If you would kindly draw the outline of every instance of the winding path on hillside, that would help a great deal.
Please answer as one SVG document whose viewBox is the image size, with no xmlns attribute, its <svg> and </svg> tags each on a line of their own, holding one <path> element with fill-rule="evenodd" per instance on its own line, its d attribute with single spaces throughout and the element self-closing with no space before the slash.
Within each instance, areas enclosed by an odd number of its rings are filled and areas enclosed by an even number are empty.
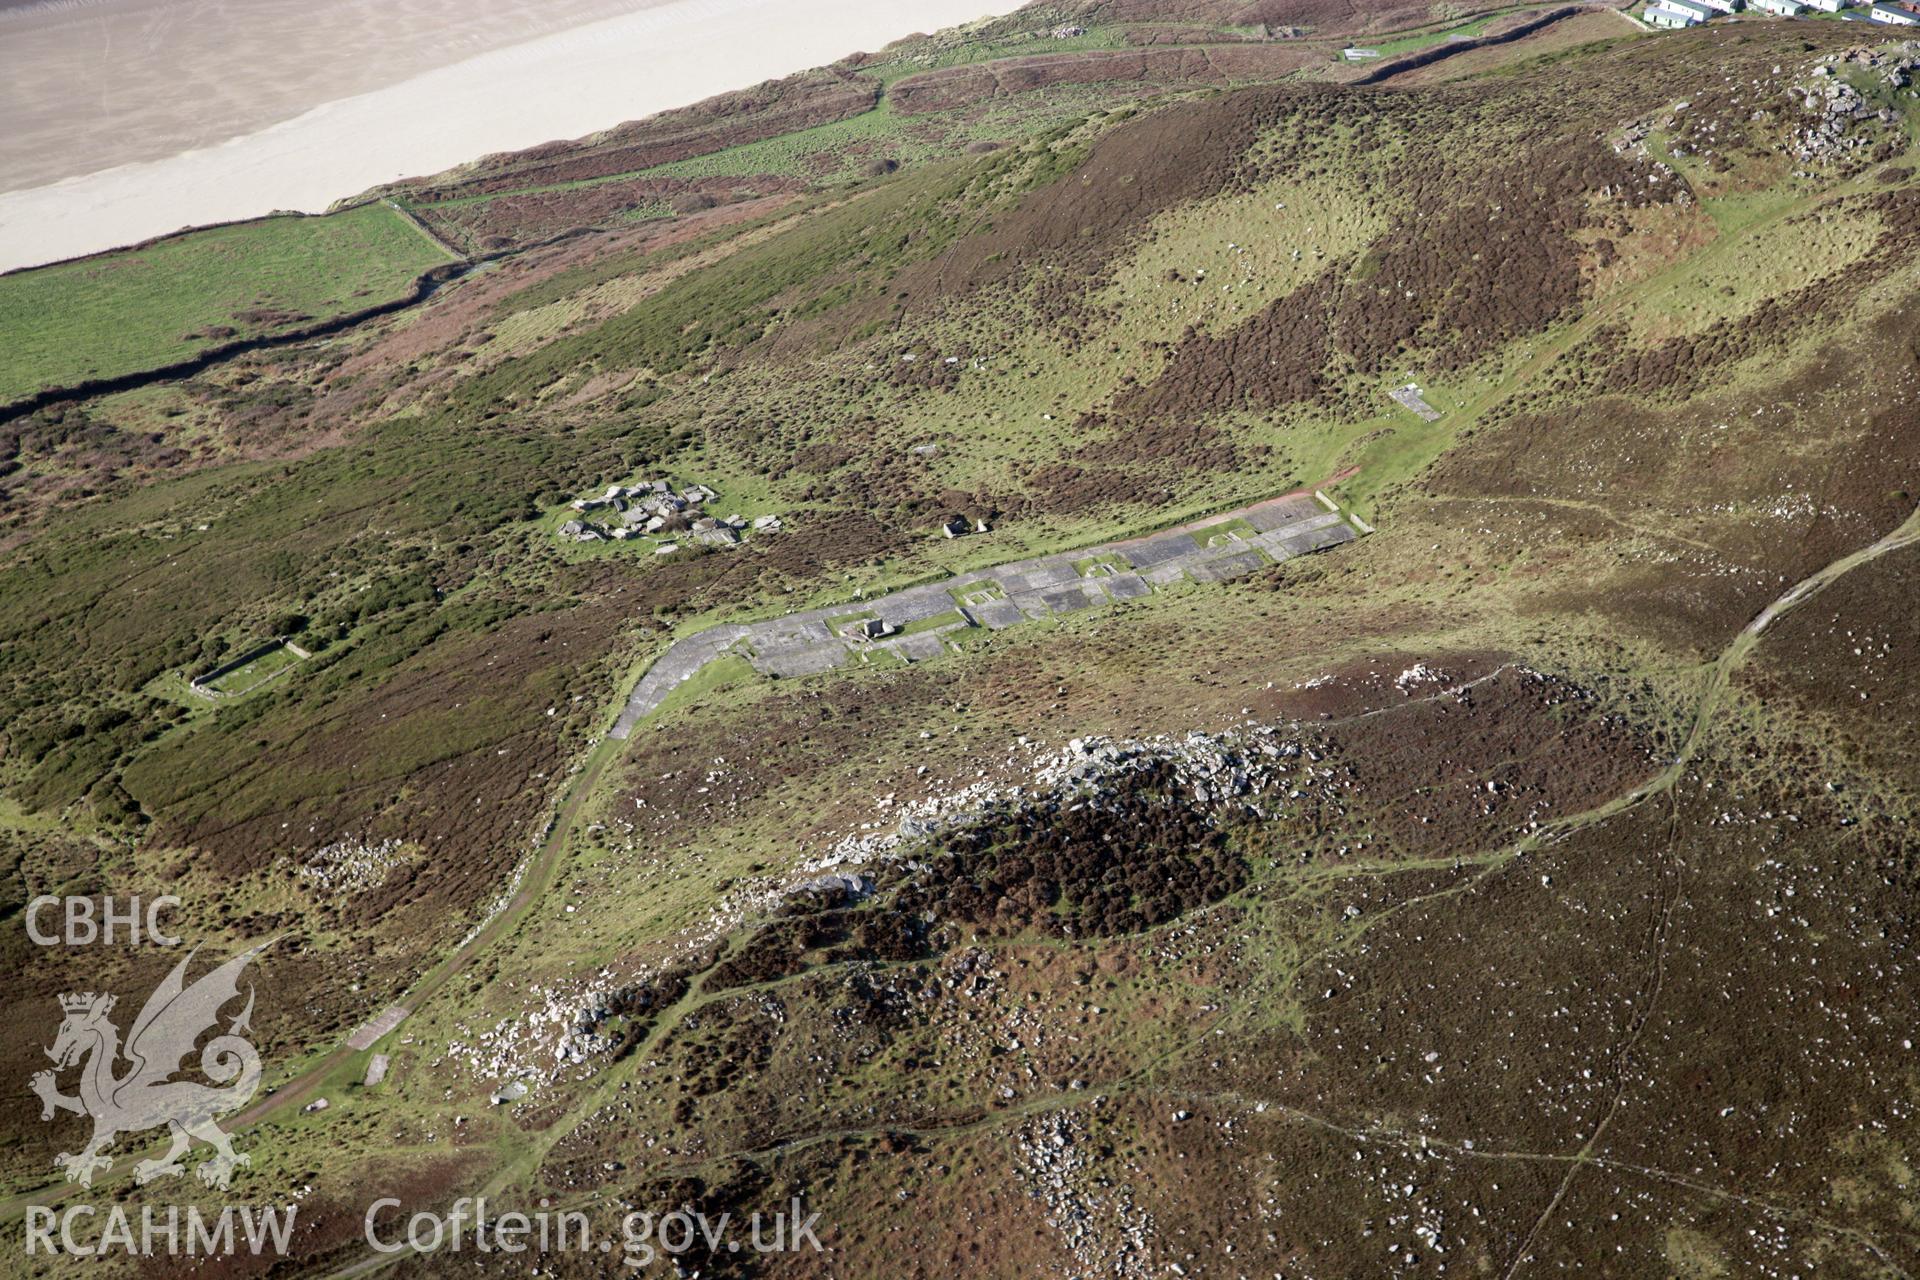
<svg viewBox="0 0 1920 1280">
<path fill-rule="evenodd" d="M 1778 620 L 1851 571 L 1902 548 L 1920 545 L 1920 508 L 1899 526 L 1873 543 L 1841 557 L 1794 584 L 1760 610 L 1722 649 L 1702 685 L 1687 734 L 1673 759 L 1652 777 L 1593 808 L 1545 823 L 1505 845 L 1458 864 L 1473 871 L 1447 887 L 1409 899 L 1369 920 L 1361 930 L 1320 950 L 1304 954 L 1274 978 L 1281 987 L 1298 980 L 1308 967 L 1407 909 L 1460 894 L 1498 874 L 1527 853 L 1671 793 L 1698 754 L 1706 733 L 1721 709 L 1733 676 L 1767 630 Z M 1565 1171 L 1552 1202 L 1507 1263 L 1505 1277 L 1514 1277 L 1530 1262 L 1533 1239 L 1582 1168 L 1592 1166 L 1675 1186 L 1770 1217 L 1795 1218 L 1864 1250 L 1882 1264 L 1891 1265 L 1889 1250 L 1874 1236 L 1801 1207 L 1718 1186 L 1690 1175 L 1616 1159 L 1596 1150 L 1604 1123 L 1578 1149 L 1566 1152 L 1507 1151 L 1494 1144 L 1438 1144 L 1486 1159 L 1518 1159 L 1564 1166 Z M 718 1159 L 763 1160 L 845 1138 L 870 1137 L 881 1130 L 937 1141 L 1084 1104 L 1088 1093 L 1042 1094 L 1003 1109 L 942 1124 L 835 1129 L 671 1165 L 674 1172 L 692 1172 Z M 526 1143 L 489 1178 L 481 1195 L 493 1200 L 534 1174 L 553 1148 L 578 1126 L 617 1097 L 627 1077 L 616 1063 L 577 1101 L 540 1132 L 526 1135 Z M 1228 1020 L 1266 995 L 1271 982 L 1247 989 L 1244 999 L 1226 1002 L 1188 1038 L 1096 1089 L 1110 1094 L 1153 1086 L 1162 1068 L 1223 1030 Z M 1431 1137 L 1386 1129 L 1355 1129 L 1295 1107 L 1277 1108 L 1296 1120 L 1354 1138 L 1425 1151 L 1435 1144 Z M 707 998 L 692 984 L 681 998 L 662 1010 L 623 1062 L 644 1062 L 661 1034 Z M 409 1254 L 371 1255 L 332 1274 L 338 1280 L 375 1273 Z"/>
<path fill-rule="evenodd" d="M 840 639 L 827 629 L 828 619 L 871 615 L 904 627 L 954 612 L 1002 622 L 957 620 L 945 627 L 877 642 L 910 661 L 944 649 L 943 632 L 968 625 L 1003 626 L 1048 613 L 1141 594 L 1180 579 L 1221 580 L 1294 555 L 1350 541 L 1357 535 L 1331 502 L 1308 490 L 1289 493 L 1158 533 L 981 570 L 864 601 L 808 611 L 757 624 L 722 624 L 676 642 L 644 673 L 608 735 L 596 744 L 560 797 L 540 846 L 528 861 L 509 897 L 459 947 L 400 1000 L 351 1033 L 340 1046 L 234 1118 L 237 1126 L 251 1125 L 312 1096 L 333 1072 L 389 1034 L 493 943 L 519 925 L 549 885 L 571 832 L 597 783 L 639 721 L 706 664 L 743 647 L 752 650 L 755 666 L 767 674 L 789 675 L 839 666 L 861 642 Z M 1140 590 L 1129 587 L 1126 573 L 1098 574 L 1092 564 L 1112 555 L 1139 571 Z M 1005 597 L 967 611 L 951 592 L 1005 593 Z M 1215 546 L 1205 531 L 1232 525 Z M 1033 609 L 1009 618 L 995 606 Z"/>
<path fill-rule="evenodd" d="M 517 927 L 548 887 L 572 830 L 605 769 L 624 747 L 623 737 L 611 733 L 590 752 L 556 800 L 555 814 L 536 852 L 531 855 L 505 903 L 381 1018 L 385 1020 L 379 1038 L 354 1034 L 234 1118 L 233 1128 L 248 1127 L 313 1098 L 355 1055 L 400 1024 L 491 945 Z M 1920 543 L 1919 511 L 1886 536 L 1837 560 L 1792 586 L 1758 612 L 1721 653 L 1710 674 L 1678 757 L 1661 773 L 1603 805 L 1544 827 L 1516 844 L 1489 856 L 1483 875 L 1489 875 L 1547 838 L 1562 838 L 1578 828 L 1607 819 L 1650 798 L 1669 793 L 1696 754 L 1733 675 L 1766 630 L 1784 614 L 1802 604 L 1839 577 L 1894 550 Z M 1470 421 L 1559 358 L 1624 304 L 1618 296 L 1575 323 L 1558 341 L 1543 344 L 1503 389 L 1468 403 L 1451 415 L 1457 421 Z M 963 575 L 933 587 L 946 594 L 964 582 L 1066 562 L 1075 565 L 1104 553 L 1155 543 L 1211 525 L 1228 523 L 1263 504 L 1237 512 L 1229 512 L 1158 534 Z M 630 695 L 621 715 L 627 734 L 687 678 L 674 679 L 661 691 L 676 666 L 664 665 L 679 647 L 677 643 L 650 669 Z M 65 1188 L 58 1184 L 11 1196 L 3 1204 L 6 1218 L 19 1219 L 27 1205 L 65 1196 Z M 886 601 L 915 599 L 906 590 L 889 597 L 811 612 L 808 621 L 878 609 Z M 1762 221 L 1770 222 L 1804 206 L 1797 202 Z M 803 616 L 793 615 L 761 626 L 779 627 Z M 1056 588 L 1029 582 L 1028 589 L 1042 592 Z M 1124 557 L 1136 575 L 1142 567 L 1130 557 Z M 1591 1155 L 1574 1163 L 1601 1163 Z M 700 635 L 712 636 L 727 629 L 715 628 Z M 1280 504 L 1300 494 L 1269 501 Z M 649 687 L 657 669 L 664 673 Z M 1217 548 L 1226 559 L 1232 549 Z"/>
<path fill-rule="evenodd" d="M 1737 671 L 1771 625 L 1843 576 L 1896 550 L 1920 544 L 1920 509 L 1898 527 L 1871 544 L 1839 558 L 1786 589 L 1752 618 L 1723 649 L 1707 678 L 1680 750 L 1662 771 L 1637 786 L 1589 810 L 1547 824 L 1483 860 L 1482 870 L 1463 884 L 1474 885 L 1546 841 L 1556 841 L 1671 791 L 1695 757 Z M 488 947 L 518 925 L 549 884 L 568 837 L 607 764 L 619 754 L 623 741 L 610 735 L 596 746 L 561 796 L 546 835 L 509 900 L 394 1008 L 404 1017 L 422 1005 Z M 364 1048 L 343 1043 L 229 1122 L 230 1132 L 250 1127 L 312 1097 L 322 1084 Z M 565 1121 L 590 1112 L 617 1072 L 544 1134 L 535 1135 L 526 1152 L 491 1182 L 494 1189 L 510 1185 L 512 1174 L 534 1166 L 570 1127 Z M 64 1183 L 10 1196 L 4 1209 L 8 1220 L 21 1218 L 27 1206 L 64 1198 L 68 1189 Z M 1585 1149 L 1568 1156 L 1568 1181 L 1583 1164 L 1622 1167 Z M 396 1256 L 373 1257 L 341 1274 L 360 1274 L 396 1261 Z M 1190 534 L 1193 529 L 1232 521 L 1237 513 L 1229 513 L 1171 531 Z M 1137 546 L 1170 536 L 1162 534 L 1108 546 Z M 641 1049 L 671 1017 L 657 1018 Z M 1202 1033 L 1207 1034 L 1232 1012 L 1229 1005 Z M 1101 554 L 1097 548 L 1070 554 L 1077 561 Z M 116 1176 L 135 1155 L 129 1152 L 116 1163 Z M 1856 1242 L 1878 1254 L 1876 1244 L 1855 1236 Z M 999 571 L 960 576 L 976 581 Z"/>
<path fill-rule="evenodd" d="M 761 673 L 778 677 L 830 670 L 864 647 L 888 650 L 905 661 L 918 661 L 945 651 L 947 632 L 979 625 L 996 630 L 1025 621 L 1146 595 L 1179 581 L 1223 581 L 1284 559 L 1352 541 L 1357 532 L 1333 502 L 1312 490 L 1300 490 L 1151 534 L 1017 561 L 868 599 L 752 624 L 722 624 L 675 642 L 650 666 L 628 698 L 612 730 L 593 748 L 558 797 L 552 819 L 504 901 L 405 996 L 357 1027 L 339 1044 L 224 1124 L 230 1132 L 250 1127 L 313 1099 L 358 1054 L 372 1049 L 504 935 L 517 928 L 548 888 L 579 817 L 608 765 L 619 755 L 635 726 L 705 665 L 729 653 L 746 653 Z M 877 617 L 903 632 L 870 643 L 842 637 L 827 627 L 830 619 Z M 6 1199 L 3 1213 L 12 1219 L 60 1188 L 59 1184 Z M 946 614 L 954 618 L 927 631 L 913 630 L 916 623 L 939 622 Z M 968 606 L 959 598 L 969 593 L 990 599 Z M 116 1163 L 116 1176 L 136 1153 L 129 1152 Z"/>
</svg>

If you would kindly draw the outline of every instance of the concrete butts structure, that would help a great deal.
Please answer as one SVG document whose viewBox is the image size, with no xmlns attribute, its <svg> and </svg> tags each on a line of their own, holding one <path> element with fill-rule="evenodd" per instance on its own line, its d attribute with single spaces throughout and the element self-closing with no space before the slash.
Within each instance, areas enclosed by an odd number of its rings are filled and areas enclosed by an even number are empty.
<svg viewBox="0 0 1920 1280">
<path fill-rule="evenodd" d="M 640 679 L 609 735 L 623 740 L 678 687 L 708 663 L 728 655 L 742 656 L 762 676 L 785 678 L 813 675 L 887 655 L 908 663 L 927 661 L 951 650 L 959 633 L 995 632 L 1030 621 L 1138 599 L 1179 584 L 1219 582 L 1253 573 L 1267 566 L 1350 542 L 1368 529 L 1323 495 L 1296 492 L 1143 537 L 1016 561 L 848 604 L 818 608 L 756 623 L 722 624 L 674 642 Z"/>
<path fill-rule="evenodd" d="M 292 664 L 270 671 L 242 689 L 223 689 L 217 686 L 220 680 L 284 649 L 291 654 L 296 663 L 310 659 L 313 654 L 286 636 L 278 636 L 252 647 L 198 675 L 188 678 L 188 688 L 193 694 L 210 701 L 246 694 L 292 670 Z"/>
</svg>

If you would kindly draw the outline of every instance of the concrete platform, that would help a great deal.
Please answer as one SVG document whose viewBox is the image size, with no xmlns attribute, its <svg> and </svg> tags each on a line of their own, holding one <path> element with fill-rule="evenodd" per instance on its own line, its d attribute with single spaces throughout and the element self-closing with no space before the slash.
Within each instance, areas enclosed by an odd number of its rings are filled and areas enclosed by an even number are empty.
<svg viewBox="0 0 1920 1280">
<path fill-rule="evenodd" d="M 1078 583 L 1040 592 L 1040 600 L 1055 614 L 1081 610 L 1104 600 L 1104 593 L 1098 593 L 1098 588 L 1092 588 L 1098 595 L 1090 597 L 1087 589 Z"/>
<path fill-rule="evenodd" d="M 1248 574 L 1271 563 L 1268 557 L 1256 550 L 1246 550 L 1214 558 L 1193 566 L 1189 571 L 1196 581 L 1220 581 Z"/>
<path fill-rule="evenodd" d="M 1212 546 L 1202 546 L 1189 531 L 1171 531 L 1146 538 L 1029 559 L 864 601 L 852 602 L 756 624 L 728 624 L 675 643 L 638 682 L 610 735 L 624 739 L 684 681 L 709 662 L 743 644 L 762 675 L 792 677 L 820 674 L 845 665 L 860 643 L 831 634 L 828 619 L 867 613 L 900 628 L 962 608 L 976 624 L 997 632 L 1024 621 L 1075 612 L 1117 600 L 1133 600 L 1183 581 L 1211 582 L 1240 577 L 1272 562 L 1354 540 L 1358 533 L 1340 513 L 1325 510 L 1312 494 L 1292 494 L 1226 514 L 1212 523 L 1223 524 L 1239 518 L 1258 532 Z M 924 661 L 946 652 L 949 628 L 879 642 L 906 661 Z M 1135 571 L 1080 576 L 1077 564 L 1098 557 L 1117 557 Z M 965 596 L 998 588 L 1006 596 L 964 605 Z"/>
<path fill-rule="evenodd" d="M 945 631 L 937 632 L 927 632 L 901 638 L 887 646 L 891 648 L 904 659 L 910 662 L 924 661 L 939 656 L 946 651 Z"/>
<path fill-rule="evenodd" d="M 1245 518 L 1259 532 L 1266 533 L 1297 521 L 1325 514 L 1323 510 L 1311 495 L 1302 494 L 1291 496 L 1274 503 L 1259 506 L 1249 511 Z"/>
<path fill-rule="evenodd" d="M 1026 620 L 1027 616 L 1012 599 L 1001 599 L 977 606 L 967 606 L 968 612 L 982 625 L 994 630 L 998 630 Z"/>
<path fill-rule="evenodd" d="M 844 643 L 836 640 L 762 652 L 753 661 L 753 666 L 764 674 L 782 677 L 793 677 L 823 673 L 841 666 L 848 660 L 849 652 Z"/>
<path fill-rule="evenodd" d="M 400 1025 L 410 1015 L 410 1010 L 395 1004 L 362 1025 L 349 1035 L 346 1042 L 348 1048 L 357 1051 L 364 1051 Z"/>
</svg>

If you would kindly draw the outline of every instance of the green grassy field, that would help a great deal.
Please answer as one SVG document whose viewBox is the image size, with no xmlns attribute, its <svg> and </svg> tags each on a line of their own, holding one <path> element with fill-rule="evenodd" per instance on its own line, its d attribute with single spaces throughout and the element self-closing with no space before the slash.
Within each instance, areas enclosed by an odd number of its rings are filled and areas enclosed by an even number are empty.
<svg viewBox="0 0 1920 1280">
<path fill-rule="evenodd" d="M 222 341 L 267 333 L 395 298 L 415 275 L 447 260 L 447 254 L 393 209 L 376 203 L 323 218 L 279 218 L 197 232 L 148 247 L 0 277 L 0 403 L 49 387 L 132 372 L 184 358 Z"/>
<path fill-rule="evenodd" d="M 901 636 L 910 636 L 939 630 L 950 627 L 967 625 L 967 619 L 957 609 L 944 612 L 940 614 L 910 622 L 900 629 Z"/>
<path fill-rule="evenodd" d="M 1421 32 L 1382 42 L 1355 41 L 1357 45 L 1374 50 L 1384 57 L 1391 57 L 1436 45 L 1456 36 L 1471 36 L 1480 34 L 1499 13 L 1489 13 L 1460 24 L 1437 30 Z"/>
<path fill-rule="evenodd" d="M 223 694 L 236 695 L 245 693 L 278 676 L 301 660 L 292 650 L 283 644 L 251 662 L 208 682 L 209 687 Z"/>
</svg>

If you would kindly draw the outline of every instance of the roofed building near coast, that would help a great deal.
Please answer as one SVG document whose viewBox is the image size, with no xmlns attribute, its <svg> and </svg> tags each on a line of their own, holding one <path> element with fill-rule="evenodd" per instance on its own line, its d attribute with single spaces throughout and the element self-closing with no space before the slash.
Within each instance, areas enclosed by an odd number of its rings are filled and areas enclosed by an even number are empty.
<svg viewBox="0 0 1920 1280">
<path fill-rule="evenodd" d="M 1660 3 L 1645 10 L 1643 16 L 1646 22 L 1656 27 L 1675 29 L 1698 25 L 1706 20 L 1699 15 Z"/>
</svg>

